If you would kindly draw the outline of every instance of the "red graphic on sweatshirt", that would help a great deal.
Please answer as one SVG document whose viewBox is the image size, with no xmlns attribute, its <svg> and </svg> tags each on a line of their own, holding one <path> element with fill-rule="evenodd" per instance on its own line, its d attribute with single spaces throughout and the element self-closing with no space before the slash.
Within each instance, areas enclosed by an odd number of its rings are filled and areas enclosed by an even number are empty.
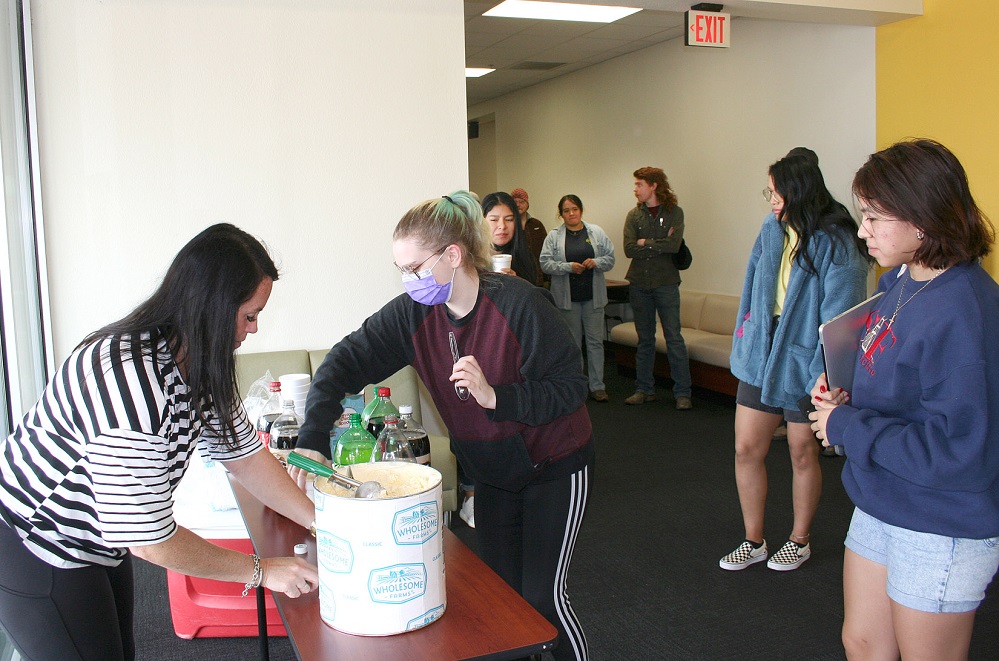
<svg viewBox="0 0 999 661">
<path fill-rule="evenodd" d="M 896 337 L 888 320 L 879 314 L 879 311 L 874 311 L 868 317 L 866 324 L 864 338 L 866 339 L 873 329 L 877 334 L 869 346 L 865 349 L 861 358 L 861 363 L 871 375 L 875 375 L 875 360 L 885 351 L 893 347 L 896 341 Z"/>
</svg>

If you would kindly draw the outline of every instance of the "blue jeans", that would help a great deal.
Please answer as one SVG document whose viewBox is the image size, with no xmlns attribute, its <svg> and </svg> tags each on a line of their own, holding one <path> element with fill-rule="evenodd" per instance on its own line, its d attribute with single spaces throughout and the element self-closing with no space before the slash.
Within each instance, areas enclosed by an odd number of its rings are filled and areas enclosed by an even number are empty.
<svg viewBox="0 0 999 661">
<path fill-rule="evenodd" d="M 591 301 L 571 302 L 571 310 L 560 310 L 569 326 L 576 344 L 581 350 L 583 340 L 585 335 L 588 372 L 589 391 L 605 390 L 604 377 L 604 338 L 606 334 L 604 314 L 604 307 L 596 308 Z"/>
<path fill-rule="evenodd" d="M 658 312 L 667 346 L 667 356 L 674 384 L 673 389 L 674 397 L 691 396 L 691 381 L 687 349 L 680 331 L 680 295 L 678 285 L 666 285 L 653 289 L 642 289 L 632 285 L 630 289 L 630 302 L 633 309 L 636 329 L 639 338 L 636 354 L 636 390 L 648 394 L 655 394 L 655 382 L 653 372 L 656 349 L 656 317 Z"/>
<path fill-rule="evenodd" d="M 951 613 L 976 610 L 984 598 L 986 589 L 999 568 L 999 538 L 971 539 L 950 537 L 910 530 L 885 523 L 855 507 L 845 544 L 847 548 L 870 561 L 885 566 L 887 570 L 886 593 L 891 600 L 911 609 L 933 613 Z"/>
</svg>

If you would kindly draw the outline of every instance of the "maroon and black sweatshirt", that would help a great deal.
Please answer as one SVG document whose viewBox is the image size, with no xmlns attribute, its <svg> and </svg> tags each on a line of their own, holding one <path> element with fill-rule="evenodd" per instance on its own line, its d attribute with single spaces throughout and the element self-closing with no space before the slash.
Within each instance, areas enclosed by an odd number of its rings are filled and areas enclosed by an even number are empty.
<svg viewBox="0 0 999 661">
<path fill-rule="evenodd" d="M 329 434 L 342 412 L 341 401 L 346 394 L 358 392 L 367 384 L 380 382 L 408 364 L 413 366 L 426 386 L 450 434 L 452 450 L 471 479 L 517 493 L 533 480 L 557 479 L 580 469 L 593 453 L 592 426 L 584 404 L 588 391 L 581 355 L 564 320 L 546 292 L 516 277 L 487 273 L 480 275 L 478 303 L 466 317 L 455 321 L 444 305 L 428 306 L 417 303 L 405 294 L 395 298 L 332 348 L 317 371 L 307 399 L 305 420 L 297 446 L 330 456 Z M 448 333 L 453 332 L 461 356 L 473 355 L 496 394 L 496 410 L 485 410 L 471 397 L 460 401 L 450 380 L 453 362 Z"/>
</svg>

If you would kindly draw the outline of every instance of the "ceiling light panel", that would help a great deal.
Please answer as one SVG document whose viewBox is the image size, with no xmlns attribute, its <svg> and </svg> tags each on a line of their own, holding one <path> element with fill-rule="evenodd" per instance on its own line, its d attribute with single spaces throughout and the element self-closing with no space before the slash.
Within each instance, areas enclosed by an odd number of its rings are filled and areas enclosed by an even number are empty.
<svg viewBox="0 0 999 661">
<path fill-rule="evenodd" d="M 532 0 L 506 0 L 500 4 L 481 15 L 492 17 L 521 18 L 540 20 L 550 20 L 609 23 L 640 11 L 640 8 L 618 7 L 547 2 Z"/>
</svg>

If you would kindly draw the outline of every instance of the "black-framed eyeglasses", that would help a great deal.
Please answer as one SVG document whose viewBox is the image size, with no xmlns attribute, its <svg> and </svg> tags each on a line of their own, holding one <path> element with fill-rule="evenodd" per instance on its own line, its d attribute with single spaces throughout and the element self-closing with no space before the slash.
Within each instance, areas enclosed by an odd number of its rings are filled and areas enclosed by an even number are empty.
<svg viewBox="0 0 999 661">
<path fill-rule="evenodd" d="M 450 351 L 452 355 L 453 363 L 457 363 L 461 356 L 460 355 L 455 335 L 453 331 L 448 331 Z M 456 394 L 460 400 L 465 401 L 469 398 L 469 391 L 467 387 L 463 387 L 454 382 L 454 387 Z"/>
<path fill-rule="evenodd" d="M 408 267 L 400 266 L 393 261 L 393 265 L 398 269 L 401 274 L 406 275 L 417 275 L 420 273 L 420 269 L 432 258 L 439 255 L 443 255 L 444 251 L 450 246 L 445 246 L 434 252 L 419 264 L 415 267 Z"/>
</svg>

